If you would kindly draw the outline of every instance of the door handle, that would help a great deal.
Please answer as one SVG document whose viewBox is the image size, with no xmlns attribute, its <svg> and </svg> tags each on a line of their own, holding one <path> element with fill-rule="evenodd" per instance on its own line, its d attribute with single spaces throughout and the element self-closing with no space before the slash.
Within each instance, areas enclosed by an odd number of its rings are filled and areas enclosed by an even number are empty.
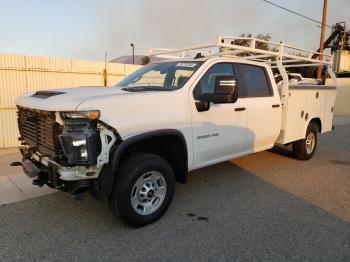
<svg viewBox="0 0 350 262">
<path fill-rule="evenodd" d="M 244 111 L 247 109 L 244 107 L 238 107 L 233 110 L 237 111 Z"/>
<path fill-rule="evenodd" d="M 280 104 L 274 104 L 273 103 L 272 108 L 276 108 L 280 107 Z"/>
</svg>

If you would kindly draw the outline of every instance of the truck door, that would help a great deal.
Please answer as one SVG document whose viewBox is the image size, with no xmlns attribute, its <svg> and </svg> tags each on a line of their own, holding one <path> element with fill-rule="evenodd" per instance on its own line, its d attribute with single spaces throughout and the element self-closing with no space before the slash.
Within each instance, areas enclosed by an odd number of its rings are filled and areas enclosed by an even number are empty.
<svg viewBox="0 0 350 262">
<path fill-rule="evenodd" d="M 201 167 L 232 158 L 237 155 L 242 154 L 246 149 L 246 127 L 247 117 L 246 102 L 240 96 L 239 83 L 232 63 L 217 63 L 210 66 L 206 72 L 202 74 L 195 86 L 189 100 L 191 105 L 193 141 L 194 159 L 194 164 L 195 168 Z M 200 99 L 202 94 L 213 94 L 215 81 L 217 76 L 231 76 L 235 78 L 238 89 L 239 99 L 234 103 L 225 103 L 219 104 L 210 103 L 209 108 L 203 108 Z"/>
<path fill-rule="evenodd" d="M 269 75 L 266 67 L 248 64 L 237 64 L 242 87 L 244 87 L 245 98 L 247 109 L 247 144 L 251 145 L 253 152 L 264 150 L 273 147 L 274 144 L 280 132 L 281 126 L 281 101 L 276 87 L 274 90 L 275 83 L 271 83 L 270 79 L 274 79 L 271 71 Z"/>
</svg>

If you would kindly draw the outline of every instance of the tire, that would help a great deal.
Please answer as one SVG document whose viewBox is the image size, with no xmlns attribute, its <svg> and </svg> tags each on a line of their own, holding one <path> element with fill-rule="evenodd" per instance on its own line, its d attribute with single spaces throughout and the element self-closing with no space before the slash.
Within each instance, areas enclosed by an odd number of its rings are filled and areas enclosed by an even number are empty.
<svg viewBox="0 0 350 262">
<path fill-rule="evenodd" d="M 125 223 L 132 227 L 140 227 L 151 223 L 159 219 L 167 210 L 173 198 L 175 186 L 175 178 L 173 170 L 167 161 L 160 157 L 152 154 L 138 153 L 125 161 L 122 165 L 118 176 L 118 180 L 110 199 L 110 206 L 115 215 L 119 216 Z"/>
<path fill-rule="evenodd" d="M 299 140 L 294 142 L 293 145 L 293 152 L 296 158 L 300 160 L 308 160 L 312 158 L 316 150 L 317 144 L 317 128 L 316 124 L 312 123 L 311 122 L 308 126 L 305 137 L 305 139 Z"/>
</svg>

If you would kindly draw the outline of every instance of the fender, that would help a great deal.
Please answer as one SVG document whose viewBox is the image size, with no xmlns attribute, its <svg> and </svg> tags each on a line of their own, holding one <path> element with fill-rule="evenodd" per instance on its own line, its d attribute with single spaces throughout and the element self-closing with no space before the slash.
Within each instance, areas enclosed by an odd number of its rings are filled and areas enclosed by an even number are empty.
<svg viewBox="0 0 350 262">
<path fill-rule="evenodd" d="M 121 158 L 124 152 L 129 146 L 138 142 L 152 138 L 157 137 L 168 135 L 179 137 L 182 142 L 184 149 L 184 160 L 185 164 L 184 169 L 184 174 L 187 174 L 188 170 L 188 158 L 187 145 L 183 134 L 179 130 L 173 129 L 162 129 L 148 132 L 133 136 L 121 142 L 111 154 L 111 164 L 105 165 L 101 171 L 99 178 L 100 182 L 99 191 L 103 192 L 108 195 L 111 194 L 113 188 L 114 182 L 120 167 Z M 187 176 L 185 175 L 178 179 L 180 183 L 185 183 Z"/>
<path fill-rule="evenodd" d="M 304 129 L 304 134 L 306 134 L 307 130 L 308 127 L 311 122 L 317 123 L 316 124 L 318 128 L 318 131 L 321 135 L 322 131 L 322 122 L 320 118 L 316 117 L 315 117 L 311 119 L 310 120 L 307 124 Z"/>
</svg>

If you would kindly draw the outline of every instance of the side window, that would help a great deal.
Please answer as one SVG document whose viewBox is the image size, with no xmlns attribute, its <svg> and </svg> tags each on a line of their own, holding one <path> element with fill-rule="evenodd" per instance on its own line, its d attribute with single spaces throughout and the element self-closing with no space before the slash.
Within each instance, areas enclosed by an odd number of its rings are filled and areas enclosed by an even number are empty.
<svg viewBox="0 0 350 262">
<path fill-rule="evenodd" d="M 239 64 L 239 68 L 240 76 L 241 80 L 243 81 L 245 85 L 245 89 L 246 97 L 261 97 L 272 96 L 273 94 L 272 90 L 268 81 L 266 73 L 265 68 L 257 66 L 245 64 Z"/>
<path fill-rule="evenodd" d="M 230 63 L 219 63 L 214 65 L 206 72 L 198 83 L 193 92 L 194 97 L 196 100 L 200 99 L 201 95 L 204 94 L 210 94 L 214 93 L 214 89 L 215 81 L 217 76 L 234 76 L 233 65 Z"/>
</svg>

